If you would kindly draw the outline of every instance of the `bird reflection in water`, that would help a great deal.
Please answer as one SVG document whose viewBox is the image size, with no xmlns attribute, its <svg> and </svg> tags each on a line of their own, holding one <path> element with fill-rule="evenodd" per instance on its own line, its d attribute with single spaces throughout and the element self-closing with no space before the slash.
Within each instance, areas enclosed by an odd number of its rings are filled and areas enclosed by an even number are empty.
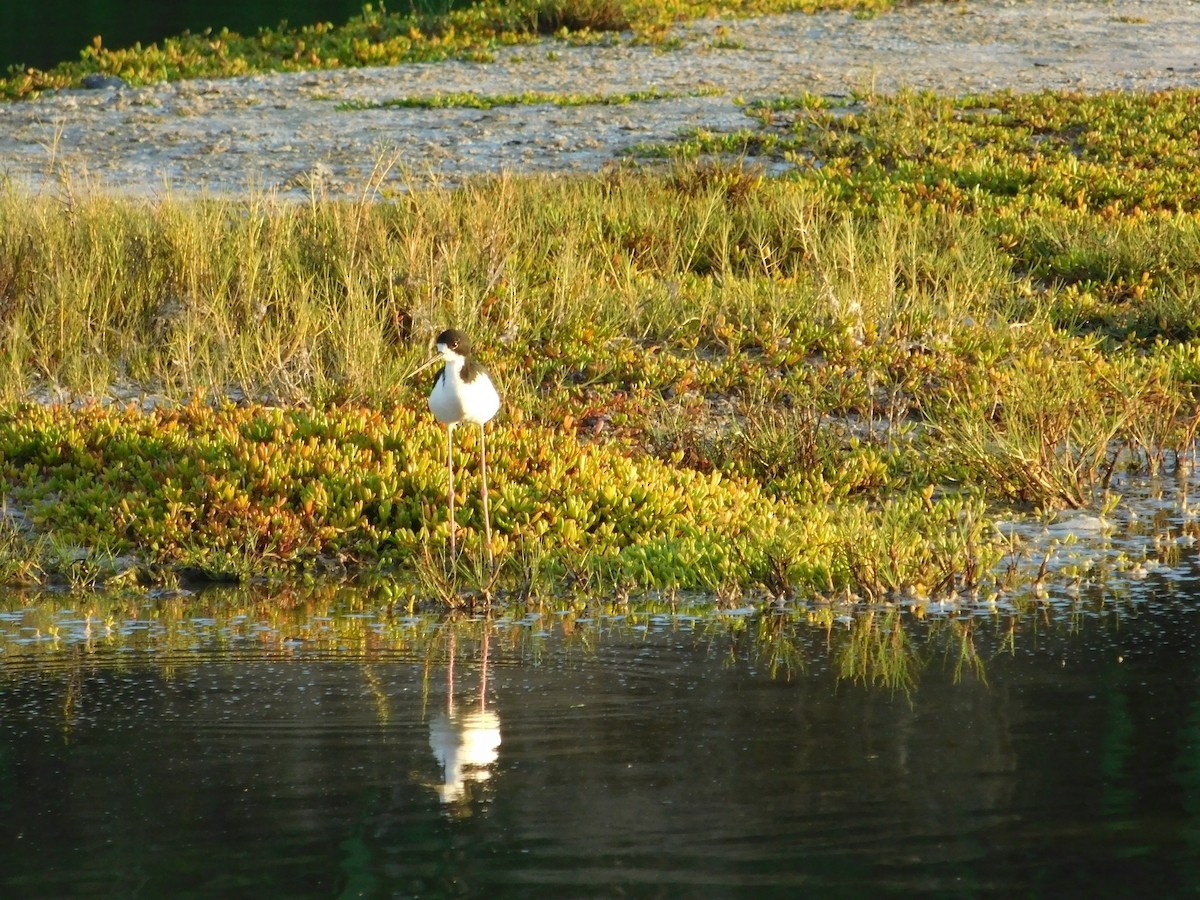
<svg viewBox="0 0 1200 900">
<path fill-rule="evenodd" d="M 469 784 L 486 782 L 492 774 L 491 768 L 498 758 L 501 737 L 499 715 L 487 708 L 488 632 L 485 627 L 481 648 L 481 670 L 478 703 L 460 711 L 455 704 L 455 636 L 451 632 L 447 676 L 447 704 L 445 709 L 434 715 L 430 722 L 430 746 L 443 771 L 443 782 L 435 786 L 443 803 L 453 804 L 467 796 Z"/>
</svg>

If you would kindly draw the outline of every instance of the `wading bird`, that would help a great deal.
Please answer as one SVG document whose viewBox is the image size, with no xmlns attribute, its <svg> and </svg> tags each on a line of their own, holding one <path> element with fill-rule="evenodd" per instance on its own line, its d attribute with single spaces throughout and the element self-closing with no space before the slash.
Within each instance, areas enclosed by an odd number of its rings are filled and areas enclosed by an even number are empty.
<svg viewBox="0 0 1200 900">
<path fill-rule="evenodd" d="M 464 422 L 477 424 L 480 430 L 481 492 L 486 544 L 489 567 L 495 570 L 491 542 L 484 425 L 499 411 L 500 398 L 486 371 L 473 358 L 469 341 L 464 333 L 450 328 L 436 337 L 437 355 L 413 371 L 413 375 L 441 360 L 445 364 L 437 375 L 428 401 L 429 407 L 436 419 L 447 426 L 448 497 L 451 559 L 456 555 L 454 471 L 452 448 L 454 426 Z"/>
</svg>

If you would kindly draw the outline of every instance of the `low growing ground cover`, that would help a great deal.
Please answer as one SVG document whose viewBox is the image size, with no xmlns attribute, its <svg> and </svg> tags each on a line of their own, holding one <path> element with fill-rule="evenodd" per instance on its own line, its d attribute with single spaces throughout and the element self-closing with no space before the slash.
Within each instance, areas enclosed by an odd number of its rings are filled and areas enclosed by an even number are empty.
<svg viewBox="0 0 1200 900">
<path fill-rule="evenodd" d="M 779 12 L 849 9 L 871 14 L 894 7 L 894 0 L 720 0 L 713 2 L 686 0 L 487 0 L 464 4 L 404 3 L 405 12 L 389 12 L 384 4 L 364 4 L 361 14 L 338 26 L 326 23 L 261 29 L 251 37 L 227 30 L 186 33 L 145 47 L 115 48 L 105 46 L 101 35 L 79 57 L 46 70 L 12 67 L 0 82 L 0 98 L 25 98 L 47 90 L 78 86 L 85 76 L 95 74 L 119 77 L 134 85 L 191 78 L 235 76 L 268 71 L 297 71 L 440 61 L 453 58 L 487 61 L 500 46 L 529 43 L 550 34 L 578 43 L 609 40 L 619 33 L 640 40 L 670 47 L 669 25 L 679 20 L 718 14 L 746 15 Z"/>
<path fill-rule="evenodd" d="M 469 434 L 457 446 L 466 555 L 456 568 L 446 562 L 444 439 L 423 405 L 429 384 L 404 378 L 448 324 L 472 334 L 506 401 L 489 439 L 498 592 L 695 590 L 889 599 L 1000 591 L 1025 574 L 995 564 L 1011 547 L 991 523 L 1007 511 L 1109 505 L 1112 473 L 1189 463 L 1198 425 L 1200 226 L 1194 153 L 1200 94 L 1184 91 L 1150 96 L 999 95 L 955 101 L 927 96 L 864 96 L 834 108 L 811 96 L 753 105 L 738 136 L 690 135 L 607 172 L 574 178 L 494 177 L 451 189 L 418 185 L 384 202 L 142 202 L 68 191 L 53 201 L 0 188 L 0 576 L 9 581 L 168 582 L 188 574 L 237 579 L 367 571 L 417 574 L 413 590 L 453 597 L 461 585 L 488 586 L 480 548 L 476 443 Z M 756 165 L 765 156 L 793 167 L 769 178 Z"/>
</svg>

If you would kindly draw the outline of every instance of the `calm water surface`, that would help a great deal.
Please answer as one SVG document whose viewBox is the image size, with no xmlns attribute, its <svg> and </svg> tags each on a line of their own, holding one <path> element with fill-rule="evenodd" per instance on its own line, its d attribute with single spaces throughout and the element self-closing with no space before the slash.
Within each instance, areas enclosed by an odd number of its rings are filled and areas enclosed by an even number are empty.
<svg viewBox="0 0 1200 900">
<path fill-rule="evenodd" d="M 907 695 L 837 677 L 841 630 L 795 626 L 789 671 L 766 672 L 761 644 L 742 629 L 665 616 L 637 625 L 618 619 L 568 627 L 525 619 L 437 626 L 423 651 L 321 647 L 245 637 L 231 642 L 201 621 L 187 650 L 73 649 L 39 657 L 7 649 L 0 689 L 0 897 L 523 897 L 1194 896 L 1200 887 L 1200 618 L 1188 562 L 1171 582 L 1151 576 L 1121 602 L 1083 600 L 1067 615 L 1033 614 L 1010 636 L 1001 616 L 982 617 L 973 640 L 986 665 L 986 682 L 968 673 L 955 683 L 952 646 L 929 638 L 939 626 L 926 620 L 905 632 L 925 660 L 917 686 Z M 16 629 L 22 613 L 14 609 L 1 624 Z"/>
<path fill-rule="evenodd" d="M 276 27 L 283 19 L 294 25 L 328 21 L 339 24 L 362 11 L 360 0 L 176 0 L 166 3 L 143 0 L 56 0 L 52 3 L 40 4 L 13 1 L 4 4 L 4 27 L 0 29 L 0 72 L 12 65 L 48 68 L 62 61 L 78 61 L 81 49 L 91 46 L 94 37 L 101 36 L 103 45 L 113 49 L 132 46 L 136 41 L 148 45 L 189 30 L 198 34 L 209 28 L 219 32 L 222 26 L 251 37 L 262 27 Z M 388 9 L 399 12 L 431 8 L 423 0 L 413 3 L 387 4 Z"/>
</svg>

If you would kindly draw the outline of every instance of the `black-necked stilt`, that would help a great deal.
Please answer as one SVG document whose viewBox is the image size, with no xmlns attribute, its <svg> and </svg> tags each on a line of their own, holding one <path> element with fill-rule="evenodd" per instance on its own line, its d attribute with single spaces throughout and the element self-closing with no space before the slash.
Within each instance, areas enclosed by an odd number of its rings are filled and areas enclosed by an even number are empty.
<svg viewBox="0 0 1200 900">
<path fill-rule="evenodd" d="M 464 422 L 476 423 L 480 429 L 481 493 L 485 530 L 485 537 L 489 567 L 495 570 L 491 543 L 484 426 L 499 410 L 500 398 L 486 371 L 473 358 L 468 337 L 457 329 L 448 329 L 436 337 L 437 355 L 415 370 L 412 375 L 441 360 L 445 363 L 436 378 L 427 403 L 436 419 L 447 427 L 448 495 L 451 559 L 456 555 L 454 472 L 452 449 L 453 428 Z"/>
</svg>

